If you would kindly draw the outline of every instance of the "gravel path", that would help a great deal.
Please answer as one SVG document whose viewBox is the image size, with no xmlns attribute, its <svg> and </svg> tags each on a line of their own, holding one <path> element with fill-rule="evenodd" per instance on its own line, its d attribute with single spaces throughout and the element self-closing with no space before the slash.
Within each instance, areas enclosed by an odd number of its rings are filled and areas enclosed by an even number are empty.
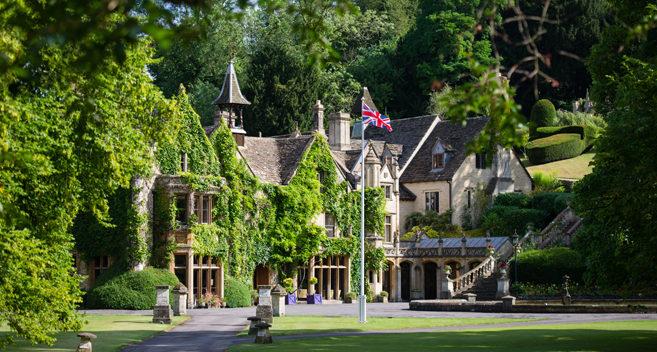
<svg viewBox="0 0 657 352">
<path fill-rule="evenodd" d="M 170 352 L 193 351 L 222 351 L 233 345 L 253 342 L 254 337 L 238 338 L 234 336 L 248 324 L 247 317 L 255 315 L 255 307 L 231 309 L 202 309 L 188 310 L 192 318 L 178 327 L 135 345 L 124 348 L 124 352 Z M 346 332 L 277 336 L 273 339 L 287 339 L 340 336 L 422 332 L 448 330 L 452 331 L 457 330 L 538 325 L 616 321 L 649 320 L 657 320 L 657 314 L 514 314 L 463 312 L 436 312 L 412 311 L 408 309 L 408 303 L 398 303 L 378 304 L 368 304 L 368 317 L 458 318 L 504 318 L 549 319 L 542 321 L 434 328 L 353 332 Z M 357 316 L 357 305 L 342 304 L 344 305 L 304 305 L 286 306 L 286 315 Z M 151 315 L 152 311 L 89 310 L 86 314 L 112 314 Z"/>
</svg>

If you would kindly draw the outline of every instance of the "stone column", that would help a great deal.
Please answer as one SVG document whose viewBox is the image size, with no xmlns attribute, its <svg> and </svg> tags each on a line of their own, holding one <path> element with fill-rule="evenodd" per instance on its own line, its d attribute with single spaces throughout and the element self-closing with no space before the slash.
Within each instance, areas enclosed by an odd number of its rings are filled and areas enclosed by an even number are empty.
<svg viewBox="0 0 657 352">
<path fill-rule="evenodd" d="M 346 269 L 345 268 L 344 282 L 345 280 L 344 285 L 345 295 L 347 294 L 346 293 L 351 291 L 351 283 L 350 278 L 351 280 L 351 275 L 350 268 L 351 270 L 350 255 L 349 257 L 348 255 L 344 257 Z"/>
<path fill-rule="evenodd" d="M 332 257 L 328 255 L 327 259 L 329 266 L 328 270 L 327 271 L 327 282 L 326 297 L 328 300 L 332 300 L 333 298 L 331 294 L 332 274 Z"/>
<path fill-rule="evenodd" d="M 309 282 L 310 278 L 311 278 L 315 277 L 314 262 L 314 257 L 311 257 L 309 261 L 308 270 L 308 277 L 307 279 L 308 295 L 316 294 L 315 293 L 314 285 L 310 285 Z"/>
<path fill-rule="evenodd" d="M 401 293 L 401 285 L 402 287 L 401 280 L 402 282 L 401 275 L 401 268 L 398 264 L 397 267 L 397 291 L 396 289 L 397 296 L 397 300 L 400 301 L 402 300 Z"/>
<path fill-rule="evenodd" d="M 322 264 L 319 270 L 318 281 L 319 293 L 324 299 L 325 297 L 325 295 L 323 293 L 323 286 L 324 288 L 323 281 L 323 259 L 320 259 Z"/>
<path fill-rule="evenodd" d="M 441 299 L 452 299 L 454 295 L 453 292 L 453 284 L 447 277 L 446 280 L 442 281 L 441 290 Z"/>
<path fill-rule="evenodd" d="M 173 304 L 173 315 L 176 316 L 187 315 L 186 309 L 187 299 L 187 288 L 181 283 L 177 284 L 172 291 L 174 297 Z"/>
<path fill-rule="evenodd" d="M 191 289 L 188 290 L 187 299 L 187 309 L 194 309 L 196 302 L 193 293 L 193 276 L 194 272 L 193 263 L 193 254 L 190 249 L 187 255 L 187 279 L 186 286 Z"/>
<path fill-rule="evenodd" d="M 495 298 L 499 299 L 505 296 L 509 295 L 509 281 L 508 276 L 507 278 L 505 274 L 497 279 L 497 290 Z"/>
<path fill-rule="evenodd" d="M 515 303 L 515 297 L 511 296 L 504 296 L 503 298 L 502 296 L 503 306 L 502 305 L 503 310 L 501 310 L 505 313 L 512 313 L 513 311 L 513 307 Z"/>
<path fill-rule="evenodd" d="M 273 323 L 273 313 L 271 295 L 272 285 L 258 285 L 259 295 L 259 303 L 256 309 L 256 316 L 261 318 L 265 322 L 269 323 Z"/>
<path fill-rule="evenodd" d="M 312 107 L 313 117 L 313 129 L 314 131 L 318 131 L 323 135 L 325 134 L 324 125 L 324 111 L 325 109 L 320 100 L 317 100 L 315 105 Z"/>
<path fill-rule="evenodd" d="M 224 264 L 222 261 L 219 266 L 218 274 L 217 293 L 220 297 L 224 297 Z"/>
</svg>

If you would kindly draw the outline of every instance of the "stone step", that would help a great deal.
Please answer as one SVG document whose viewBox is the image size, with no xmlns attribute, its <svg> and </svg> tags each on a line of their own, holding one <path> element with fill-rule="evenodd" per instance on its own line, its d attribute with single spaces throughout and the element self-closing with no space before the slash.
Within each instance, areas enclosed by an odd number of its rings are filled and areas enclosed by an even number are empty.
<svg viewBox="0 0 657 352">
<path fill-rule="evenodd" d="M 472 293 L 477 294 L 476 301 L 486 301 L 495 300 L 495 296 L 497 291 L 497 279 L 493 276 L 491 276 L 478 282 L 472 287 L 460 294 L 454 298 L 465 298 L 462 294 L 468 293 Z"/>
</svg>

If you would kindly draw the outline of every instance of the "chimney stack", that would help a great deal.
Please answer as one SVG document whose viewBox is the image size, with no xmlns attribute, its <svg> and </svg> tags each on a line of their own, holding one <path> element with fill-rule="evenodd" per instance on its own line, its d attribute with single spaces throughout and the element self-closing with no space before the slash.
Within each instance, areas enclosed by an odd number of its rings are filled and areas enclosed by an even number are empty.
<svg viewBox="0 0 657 352">
<path fill-rule="evenodd" d="M 315 105 L 312 107 L 313 115 L 313 129 L 314 131 L 318 131 L 323 135 L 325 134 L 324 125 L 324 111 L 325 109 L 320 100 L 317 100 Z"/>
<path fill-rule="evenodd" d="M 329 116 L 329 146 L 334 150 L 350 150 L 350 115 L 347 113 L 340 112 L 334 113 Z"/>
</svg>

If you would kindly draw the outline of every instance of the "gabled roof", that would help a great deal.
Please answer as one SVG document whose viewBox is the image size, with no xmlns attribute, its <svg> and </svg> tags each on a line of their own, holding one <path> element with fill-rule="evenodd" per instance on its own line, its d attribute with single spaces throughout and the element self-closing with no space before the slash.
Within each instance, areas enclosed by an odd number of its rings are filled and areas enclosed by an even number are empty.
<svg viewBox="0 0 657 352">
<path fill-rule="evenodd" d="M 466 248 L 479 248 L 487 246 L 485 237 L 478 237 L 474 238 L 466 238 Z M 421 237 L 419 245 L 420 248 L 439 248 L 439 239 L 435 238 L 423 239 Z M 461 238 L 443 238 L 443 248 L 460 248 L 462 244 Z M 499 249 L 505 242 L 510 241 L 508 237 L 490 237 L 491 241 L 491 245 L 495 248 L 495 250 Z"/>
<path fill-rule="evenodd" d="M 477 136 L 483 129 L 490 117 L 476 117 L 467 119 L 467 123 L 465 127 L 460 124 L 454 124 L 449 121 L 442 121 L 436 124 L 435 128 L 430 133 L 426 141 L 421 147 L 400 178 L 400 182 L 407 183 L 441 181 L 451 180 L 453 176 L 459 168 L 467 156 L 467 149 L 466 144 Z M 432 150 L 435 142 L 439 137 L 443 146 L 448 145 L 450 149 L 455 150 L 454 154 L 441 171 L 432 171 Z"/>
<path fill-rule="evenodd" d="M 403 172 L 409 162 L 426 137 L 433 127 L 441 119 L 436 115 L 424 116 L 395 120 L 391 121 L 392 132 L 382 128 L 369 127 L 365 129 L 365 139 L 374 141 L 375 151 L 377 147 L 377 141 L 382 141 L 395 146 L 396 150 L 403 149 L 398 161 L 400 169 Z"/>
<path fill-rule="evenodd" d="M 417 197 L 416 195 L 405 186 L 402 184 L 400 184 L 399 189 L 400 193 L 399 198 L 400 196 L 400 200 L 407 200 L 414 201 Z"/>
<path fill-rule="evenodd" d="M 240 90 L 232 60 L 230 60 L 228 66 L 221 92 L 217 98 L 211 104 L 220 106 L 227 105 L 250 105 L 251 103 L 245 99 Z"/>
<path fill-rule="evenodd" d="M 297 138 L 262 138 L 245 136 L 245 148 L 240 148 L 240 152 L 255 175 L 259 178 L 261 182 L 283 185 L 287 185 L 295 174 L 304 153 L 314 141 L 315 136 L 301 136 Z"/>
</svg>

